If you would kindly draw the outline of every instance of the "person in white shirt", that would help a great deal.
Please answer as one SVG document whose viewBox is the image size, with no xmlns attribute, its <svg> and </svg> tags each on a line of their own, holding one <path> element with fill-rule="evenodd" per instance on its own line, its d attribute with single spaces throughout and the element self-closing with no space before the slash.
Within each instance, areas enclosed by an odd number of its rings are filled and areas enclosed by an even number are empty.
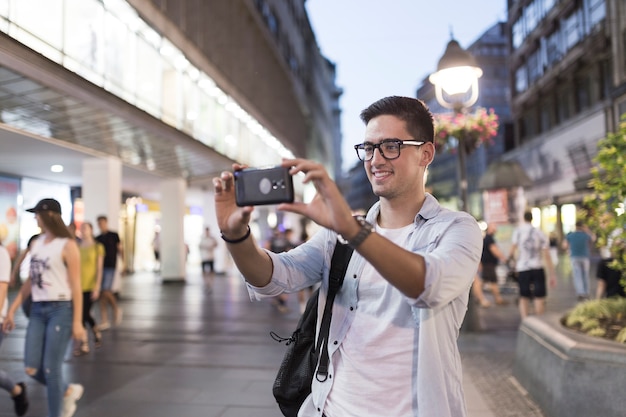
<svg viewBox="0 0 626 417">
<path fill-rule="evenodd" d="M 512 236 L 512 243 L 509 258 L 513 258 L 517 255 L 515 267 L 517 273 L 520 297 L 518 305 L 522 320 L 530 314 L 530 300 L 533 300 L 534 313 L 539 316 L 545 312 L 545 299 L 547 295 L 546 278 L 544 267 L 547 268 L 550 288 L 556 286 L 556 273 L 549 250 L 549 241 L 546 235 L 532 225 L 532 213 L 528 211 L 524 215 L 524 222 L 515 229 Z"/>
<path fill-rule="evenodd" d="M 209 227 L 205 227 L 204 234 L 201 239 L 199 245 L 201 260 L 201 264 L 202 272 L 205 273 L 208 266 L 210 274 L 215 272 L 214 261 L 214 252 L 217 246 L 217 240 L 211 235 Z"/>
<path fill-rule="evenodd" d="M 63 377 L 63 364 L 64 356 L 71 338 L 81 342 L 86 334 L 82 322 L 82 293 L 80 279 L 80 257 L 77 243 L 61 217 L 61 207 L 57 200 L 51 199 L 43 199 L 34 207 L 26 211 L 35 213 L 35 217 L 42 233 L 32 244 L 29 251 L 31 256 L 29 277 L 12 303 L 3 324 L 3 331 L 11 331 L 14 327 L 14 315 L 25 297 L 32 293 L 32 303 L 26 335 L 24 361 L 26 374 L 46 386 L 49 417 L 71 417 L 76 409 L 76 401 L 82 396 L 84 389 L 81 384 L 68 384 Z"/>
<path fill-rule="evenodd" d="M 323 381 L 313 378 L 310 394 L 299 409 L 298 417 L 386 416 L 403 417 L 463 417 L 467 415 L 463 392 L 461 359 L 457 344 L 459 330 L 466 312 L 470 288 L 480 260 L 482 245 L 482 233 L 475 219 L 468 214 L 445 209 L 425 189 L 425 173 L 435 154 L 433 118 L 425 103 L 415 98 L 393 96 L 378 100 L 360 113 L 365 125 L 365 141 L 355 146 L 373 190 L 379 199 L 364 216 L 356 216 L 322 163 L 301 159 L 283 160 L 282 167 L 289 167 L 292 175 L 304 173 L 303 182 L 315 186 L 316 194 L 309 203 L 296 202 L 279 204 L 276 208 L 305 216 L 322 227 L 310 240 L 287 252 L 275 253 L 260 247 L 251 234 L 249 224 L 254 207 L 237 207 L 235 200 L 233 172 L 224 172 L 214 180 L 217 223 L 233 259 L 246 281 L 253 300 L 300 290 L 321 282 L 318 309 L 319 319 L 327 296 L 330 260 L 339 235 L 354 249 L 342 286 L 333 304 L 328 349 L 330 360 L 327 378 Z M 233 164 L 233 170 L 244 169 L 243 165 Z"/>
</svg>

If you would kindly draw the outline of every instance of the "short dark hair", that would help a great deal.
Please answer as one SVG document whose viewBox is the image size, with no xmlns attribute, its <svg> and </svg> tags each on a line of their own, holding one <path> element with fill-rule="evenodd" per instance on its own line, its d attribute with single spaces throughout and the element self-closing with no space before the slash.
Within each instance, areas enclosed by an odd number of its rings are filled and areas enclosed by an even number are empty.
<svg viewBox="0 0 626 417">
<path fill-rule="evenodd" d="M 432 142 L 434 141 L 434 125 L 433 116 L 428 107 L 423 101 L 415 98 L 399 96 L 390 96 L 381 99 L 373 103 L 361 112 L 360 117 L 363 122 L 367 125 L 371 119 L 383 115 L 389 115 L 394 116 L 405 122 L 407 130 L 413 137 L 414 140 Z"/>
<path fill-rule="evenodd" d="M 532 212 L 530 211 L 526 211 L 524 214 L 524 220 L 528 222 L 532 221 L 533 217 Z"/>
<path fill-rule="evenodd" d="M 107 221 L 108 219 L 107 220 L 107 216 L 103 215 L 100 215 L 97 217 L 97 221 L 101 221 L 102 220 Z"/>
</svg>

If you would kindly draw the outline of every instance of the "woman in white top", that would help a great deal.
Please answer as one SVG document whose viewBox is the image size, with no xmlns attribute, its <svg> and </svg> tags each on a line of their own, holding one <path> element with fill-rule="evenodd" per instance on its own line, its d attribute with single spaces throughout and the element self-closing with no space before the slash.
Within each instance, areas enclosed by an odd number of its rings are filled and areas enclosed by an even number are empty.
<svg viewBox="0 0 626 417">
<path fill-rule="evenodd" d="M 3 324 L 3 329 L 8 332 L 14 328 L 14 315 L 24 298 L 31 292 L 33 302 L 26 335 L 24 360 L 26 373 L 47 387 L 48 417 L 71 417 L 76 409 L 76 402 L 82 395 L 84 390 L 81 384 L 68 384 L 63 377 L 62 367 L 65 354 L 71 337 L 77 340 L 82 340 L 85 332 L 82 322 L 82 292 L 80 282 L 80 257 L 78 247 L 69 230 L 62 220 L 60 203 L 53 199 L 42 199 L 34 208 L 26 210 L 34 213 L 42 233 L 32 245 L 30 249 L 31 257 L 29 278 L 11 305 Z"/>
</svg>

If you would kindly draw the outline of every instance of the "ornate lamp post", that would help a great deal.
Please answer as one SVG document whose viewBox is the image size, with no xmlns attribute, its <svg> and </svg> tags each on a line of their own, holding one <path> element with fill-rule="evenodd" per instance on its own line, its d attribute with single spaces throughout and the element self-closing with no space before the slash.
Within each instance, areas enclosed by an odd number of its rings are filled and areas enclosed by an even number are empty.
<svg viewBox="0 0 626 417">
<path fill-rule="evenodd" d="M 467 51 L 461 48 L 457 40 L 451 39 L 448 44 L 444 54 L 438 62 L 437 71 L 429 77 L 430 82 L 434 84 L 435 88 L 436 99 L 441 106 L 451 109 L 458 115 L 464 112 L 477 101 L 479 92 L 478 80 L 482 75 L 482 71 L 477 65 L 475 58 Z M 468 211 L 468 203 L 466 163 L 466 145 L 463 137 L 457 137 L 458 142 L 459 168 L 461 203 L 461 210 Z M 482 330 L 473 298 L 470 291 L 467 314 L 463 324 L 462 329 L 469 331 Z"/>
<path fill-rule="evenodd" d="M 437 71 L 429 77 L 430 82 L 434 84 L 435 88 L 436 99 L 441 106 L 451 109 L 457 114 L 463 113 L 477 101 L 479 91 L 478 80 L 482 75 L 482 71 L 477 65 L 475 58 L 467 51 L 461 48 L 456 40 L 452 39 L 448 44 L 444 54 L 438 62 Z M 466 148 L 462 142 L 464 138 L 458 137 L 459 144 L 458 148 L 460 176 L 461 210 L 468 211 L 468 205 L 466 163 Z"/>
</svg>

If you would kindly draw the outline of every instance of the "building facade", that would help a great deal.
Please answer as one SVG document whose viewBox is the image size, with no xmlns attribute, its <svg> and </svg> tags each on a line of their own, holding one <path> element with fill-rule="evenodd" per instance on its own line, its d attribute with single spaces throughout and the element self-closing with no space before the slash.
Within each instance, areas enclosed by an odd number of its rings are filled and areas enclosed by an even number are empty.
<svg viewBox="0 0 626 417">
<path fill-rule="evenodd" d="M 574 227 L 576 207 L 590 191 L 587 186 L 598 140 L 615 130 L 620 117 L 626 112 L 626 4 L 620 0 L 559 1 L 555 0 L 520 0 L 508 2 L 508 23 L 510 30 L 510 47 L 511 103 L 514 131 L 513 141 L 507 144 L 505 159 L 518 160 L 532 180 L 534 185 L 526 192 L 527 204 L 541 214 L 542 225 L 546 231 L 567 232 Z"/>
<path fill-rule="evenodd" d="M 278 163 L 282 157 L 306 157 L 325 161 L 330 172 L 339 172 L 342 163 L 336 151 L 340 140 L 338 99 L 342 91 L 335 84 L 335 66 L 320 53 L 302 0 L 236 0 L 223 2 L 124 0 L 10 0 L 0 3 L 0 173 L 11 181 L 43 182 L 40 193 L 45 194 L 49 183 L 66 187 L 71 214 L 79 197 L 82 220 L 94 221 L 98 214 L 107 214 L 112 225 L 119 225 L 128 242 L 135 241 L 137 215 L 157 205 L 163 241 L 173 242 L 172 260 L 163 259 L 163 273 L 178 276 L 184 273 L 186 230 L 183 218 L 192 213 L 205 225 L 214 222 L 210 179 L 236 161 L 251 166 L 265 166 Z M 16 196 L 9 196 L 21 215 L 40 195 L 23 195 L 19 188 Z M 272 208 L 261 208 L 256 219 L 260 233 L 265 233 Z M 63 173 L 50 173 L 50 165 L 64 165 Z M 296 192 L 304 193 L 300 183 Z M 65 191 L 58 196 L 66 201 Z"/>
</svg>

